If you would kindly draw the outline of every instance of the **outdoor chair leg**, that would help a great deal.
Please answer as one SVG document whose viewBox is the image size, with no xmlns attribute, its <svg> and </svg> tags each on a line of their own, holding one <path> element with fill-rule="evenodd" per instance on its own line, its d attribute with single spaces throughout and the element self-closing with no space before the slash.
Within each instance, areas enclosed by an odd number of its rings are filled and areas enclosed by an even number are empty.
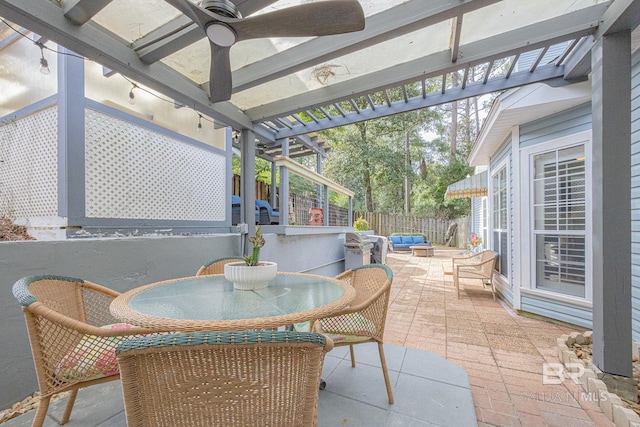
<svg viewBox="0 0 640 427">
<path fill-rule="evenodd" d="M 394 402 L 393 394 L 388 373 L 386 361 L 383 348 L 383 343 L 378 342 L 378 347 L 384 378 L 387 390 L 389 404 L 393 404 Z"/>
<path fill-rule="evenodd" d="M 355 368 L 356 365 L 355 362 L 354 348 L 353 345 L 350 345 L 350 354 L 352 367 Z"/>
<path fill-rule="evenodd" d="M 489 286 L 492 292 L 493 299 L 494 303 L 496 301 L 495 290 L 495 285 L 492 279 L 484 279 L 482 280 L 483 288 L 486 288 L 486 286 Z"/>
<path fill-rule="evenodd" d="M 78 393 L 78 389 L 75 389 L 70 392 L 64 414 L 60 422 L 60 424 L 66 424 L 69 420 Z"/>
<path fill-rule="evenodd" d="M 32 422 L 32 427 L 42 427 L 45 420 L 51 396 L 46 396 L 48 397 L 41 398 L 38 405 L 36 413 Z"/>
</svg>

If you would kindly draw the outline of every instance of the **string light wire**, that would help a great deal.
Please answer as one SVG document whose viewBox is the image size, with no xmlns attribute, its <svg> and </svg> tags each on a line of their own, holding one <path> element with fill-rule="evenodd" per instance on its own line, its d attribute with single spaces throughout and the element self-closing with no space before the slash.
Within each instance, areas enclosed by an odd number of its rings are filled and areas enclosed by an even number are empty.
<svg viewBox="0 0 640 427">
<path fill-rule="evenodd" d="M 31 41 L 38 46 L 41 50 L 42 55 L 40 65 L 44 67 L 43 60 L 48 68 L 48 64 L 44 57 L 43 52 L 45 49 L 56 54 L 60 54 L 94 62 L 90 59 L 83 56 L 68 52 L 60 51 L 51 48 L 42 43 L 35 41 L 35 42 L 28 36 L 14 27 L 7 21 L 3 18 L 0 18 L 0 22 L 4 24 L 15 33 Z M 133 93 L 133 89 L 140 90 L 151 95 L 160 100 L 168 103 L 175 104 L 174 100 L 163 97 L 145 88 L 140 86 L 122 74 L 118 73 L 118 74 L 133 86 L 129 93 L 129 103 L 133 99 L 135 104 L 135 96 Z M 204 120 L 213 124 L 214 121 L 204 116 L 193 107 L 184 106 L 191 109 L 192 109 L 198 113 L 199 117 L 199 124 L 198 128 L 201 128 L 201 120 Z"/>
</svg>

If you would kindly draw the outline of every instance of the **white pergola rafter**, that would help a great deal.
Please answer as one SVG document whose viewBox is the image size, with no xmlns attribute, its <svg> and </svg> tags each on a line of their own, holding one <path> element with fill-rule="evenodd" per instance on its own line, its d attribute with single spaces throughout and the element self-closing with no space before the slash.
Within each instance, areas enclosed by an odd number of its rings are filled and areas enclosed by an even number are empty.
<svg viewBox="0 0 640 427">
<path fill-rule="evenodd" d="M 450 49 L 435 53 L 423 58 L 392 66 L 360 78 L 356 78 L 247 110 L 246 112 L 256 124 L 312 108 L 368 95 L 372 93 L 442 75 L 444 77 L 448 73 L 542 48 L 543 49 L 560 42 L 578 39 L 593 33 L 597 27 L 598 20 L 606 9 L 607 4 L 599 4 L 592 7 L 554 18 L 465 45 L 460 46 L 460 50 L 464 55 L 465 63 L 452 63 Z M 421 108 L 518 86 L 557 78 L 563 75 L 561 69 L 551 72 L 536 67 L 532 72 L 518 80 L 510 80 L 511 74 L 506 78 L 489 79 L 482 90 L 473 85 L 473 90 L 464 94 L 458 94 L 436 100 L 432 98 L 416 107 Z M 331 125 L 323 128 L 339 126 L 346 124 L 339 115 L 334 117 Z M 385 115 L 403 112 L 402 109 L 388 110 Z M 322 129 L 311 124 L 307 127 L 314 131 Z M 301 126 L 295 126 L 297 132 L 304 132 Z M 494 79 L 496 84 L 488 85 Z"/>
<path fill-rule="evenodd" d="M 391 64 L 385 69 L 298 95 L 290 96 L 252 108 L 240 109 L 231 102 L 210 103 L 207 83 L 199 85 L 159 60 L 203 38 L 205 33 L 184 16 L 179 16 L 130 43 L 94 23 L 91 18 L 110 5 L 111 0 L 72 0 L 61 7 L 54 2 L 38 0 L 0 0 L 0 15 L 106 67 L 167 96 L 214 119 L 217 125 L 252 130 L 259 141 L 272 144 L 280 139 L 365 120 L 503 90 L 521 85 L 544 81 L 562 84 L 562 77 L 569 82 L 584 79 L 589 71 L 589 47 L 594 37 L 624 27 L 636 26 L 640 12 L 637 0 L 619 0 L 594 4 L 544 21 L 462 45 L 464 15 L 495 5 L 501 0 L 410 0 L 368 17 L 364 31 L 340 35 L 315 38 L 233 71 L 234 90 L 247 90 L 328 60 L 449 20 L 456 23 L 451 28 L 451 44 L 448 49 L 400 64 Z M 571 47 L 563 53 L 554 69 L 535 63 L 530 73 L 521 75 L 512 68 L 503 76 L 492 76 L 490 65 L 480 82 L 466 82 L 463 88 L 446 87 L 446 75 L 454 71 L 469 72 L 471 68 L 510 57 L 515 61 L 521 54 L 537 49 L 545 49 L 562 41 L 572 41 Z M 244 17 L 277 2 L 272 0 L 233 0 Z M 407 85 L 420 84 L 423 92 L 417 99 L 407 97 L 401 102 L 389 98 L 389 89 L 400 88 L 406 93 Z M 444 79 L 443 91 L 439 95 L 427 92 L 424 80 L 440 76 Z M 387 101 L 380 106 L 373 103 L 374 93 L 382 93 Z M 363 99 L 369 103 L 361 106 L 358 99 Z M 344 105 L 351 105 L 351 111 L 345 110 Z M 321 148 L 309 147 L 315 153 Z"/>
<path fill-rule="evenodd" d="M 65 10 L 51 2 L 36 0 L 0 0 L 0 15 L 79 54 L 97 62 L 173 99 L 180 104 L 187 105 L 219 122 L 237 129 L 252 129 L 254 126 L 246 115 L 232 104 L 227 102 L 212 104 L 207 93 L 187 79 L 181 74 L 162 63 L 146 64 L 139 59 L 137 54 L 121 40 L 90 22 L 80 26 L 65 17 Z M 258 137 L 270 140 L 275 140 L 273 133 L 260 127 L 255 130 Z"/>
</svg>

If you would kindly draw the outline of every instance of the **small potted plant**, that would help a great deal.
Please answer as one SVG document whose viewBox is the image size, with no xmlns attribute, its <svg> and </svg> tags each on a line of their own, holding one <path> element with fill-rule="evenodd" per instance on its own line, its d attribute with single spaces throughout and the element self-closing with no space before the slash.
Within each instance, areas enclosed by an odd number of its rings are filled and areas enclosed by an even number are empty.
<svg viewBox="0 0 640 427">
<path fill-rule="evenodd" d="M 470 253 L 477 253 L 481 251 L 482 249 L 482 237 L 475 233 L 471 233 L 470 238 L 470 243 L 468 247 Z"/>
<path fill-rule="evenodd" d="M 261 248 L 265 245 L 265 240 L 261 233 L 261 228 L 257 225 L 255 236 L 248 238 L 253 247 L 251 254 L 244 257 L 244 261 L 229 263 L 224 266 L 224 274 L 226 279 L 233 283 L 235 289 L 246 290 L 251 290 L 260 289 L 268 286 L 268 282 L 274 279 L 277 273 L 277 262 L 260 261 L 259 257 Z"/>
</svg>

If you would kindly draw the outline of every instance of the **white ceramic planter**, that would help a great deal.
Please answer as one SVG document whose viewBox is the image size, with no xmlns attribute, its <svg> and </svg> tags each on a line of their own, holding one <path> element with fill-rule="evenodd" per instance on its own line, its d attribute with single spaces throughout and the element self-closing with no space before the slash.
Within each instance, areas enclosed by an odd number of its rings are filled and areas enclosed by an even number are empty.
<svg viewBox="0 0 640 427">
<path fill-rule="evenodd" d="M 252 290 L 264 288 L 268 286 L 268 282 L 276 277 L 277 271 L 277 263 L 273 262 L 261 261 L 259 266 L 247 266 L 245 262 L 234 262 L 225 264 L 224 269 L 224 274 L 226 279 L 234 284 L 234 289 L 245 290 Z"/>
</svg>

